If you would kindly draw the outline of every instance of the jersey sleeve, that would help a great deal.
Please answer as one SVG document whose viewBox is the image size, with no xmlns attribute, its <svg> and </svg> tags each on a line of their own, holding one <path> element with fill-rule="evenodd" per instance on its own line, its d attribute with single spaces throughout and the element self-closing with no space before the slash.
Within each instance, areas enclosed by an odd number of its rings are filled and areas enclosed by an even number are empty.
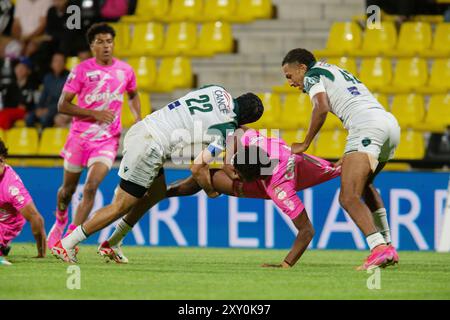
<svg viewBox="0 0 450 320">
<path fill-rule="evenodd" d="M 291 182 L 292 181 L 285 181 L 281 183 L 273 186 L 271 185 L 267 188 L 266 192 L 274 202 L 282 211 L 284 213 L 289 216 L 291 220 L 295 219 L 304 209 L 304 205 L 298 196 Z"/>
<path fill-rule="evenodd" d="M 128 92 L 132 92 L 136 90 L 137 89 L 137 85 L 136 76 L 134 71 L 131 67 L 129 73 L 129 75 L 128 84 L 127 82 L 126 91 Z"/>
<path fill-rule="evenodd" d="M 320 75 L 306 75 L 304 79 L 304 89 L 303 91 L 309 95 L 311 99 L 318 93 L 322 92 L 326 92 L 323 82 L 320 77 Z"/>
<path fill-rule="evenodd" d="M 66 82 L 64 86 L 63 91 L 72 93 L 79 94 L 81 91 L 83 80 L 81 69 L 78 64 L 78 66 L 74 67 L 68 76 Z"/>
<path fill-rule="evenodd" d="M 208 128 L 207 134 L 212 137 L 212 142 L 208 145 L 208 150 L 215 156 L 221 153 L 225 148 L 226 142 L 228 137 L 233 134 L 236 129 L 236 124 L 233 122 L 226 123 L 215 125 Z"/>
<path fill-rule="evenodd" d="M 20 179 L 18 178 L 12 183 L 8 186 L 8 199 L 10 204 L 18 211 L 22 209 L 32 201 L 32 199 L 27 190 Z"/>
</svg>

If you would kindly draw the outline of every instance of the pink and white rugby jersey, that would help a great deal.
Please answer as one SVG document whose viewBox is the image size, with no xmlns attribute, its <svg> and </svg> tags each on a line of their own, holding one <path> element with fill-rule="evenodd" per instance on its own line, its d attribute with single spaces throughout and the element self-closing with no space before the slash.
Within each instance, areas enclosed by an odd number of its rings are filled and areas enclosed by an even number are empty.
<svg viewBox="0 0 450 320">
<path fill-rule="evenodd" d="M 71 134 L 92 141 L 104 140 L 114 137 L 119 137 L 121 132 L 121 125 L 120 118 L 123 101 L 123 96 L 125 92 L 130 92 L 136 90 L 136 79 L 135 74 L 131 66 L 124 62 L 117 59 L 113 58 L 113 64 L 108 66 L 104 66 L 97 64 L 95 58 L 91 58 L 82 62 L 73 69 L 70 74 L 62 91 L 78 94 L 78 106 L 82 108 L 97 110 L 103 110 L 108 109 L 114 112 L 116 116 L 115 120 L 110 124 L 100 123 L 91 118 L 87 118 L 73 117 L 71 128 Z"/>
<path fill-rule="evenodd" d="M 22 181 L 15 171 L 10 166 L 6 165 L 3 175 L 0 176 L 0 223 L 10 223 L 26 219 L 18 212 L 33 200 L 32 199 L 25 187 Z"/>
<path fill-rule="evenodd" d="M 267 194 L 283 212 L 293 219 L 304 210 L 304 206 L 297 194 L 297 191 L 305 189 L 329 180 L 340 175 L 340 169 L 334 168 L 333 164 L 323 159 L 309 155 L 304 154 L 298 155 L 291 154 L 290 148 L 282 139 L 274 138 L 268 138 L 262 135 L 258 131 L 252 130 L 247 130 L 241 138 L 242 145 L 246 146 L 255 145 L 265 150 L 271 159 L 276 159 L 279 161 L 271 175 L 264 179 L 258 180 L 265 190 Z"/>
</svg>

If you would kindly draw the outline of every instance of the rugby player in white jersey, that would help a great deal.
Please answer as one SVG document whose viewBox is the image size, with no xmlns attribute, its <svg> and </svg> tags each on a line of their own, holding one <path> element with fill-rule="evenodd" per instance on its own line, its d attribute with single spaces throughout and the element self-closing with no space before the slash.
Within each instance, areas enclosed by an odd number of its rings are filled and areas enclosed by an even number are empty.
<svg viewBox="0 0 450 320">
<path fill-rule="evenodd" d="M 208 164 L 225 149 L 225 142 L 228 134 L 233 134 L 238 126 L 257 121 L 262 116 L 264 108 L 261 101 L 255 94 L 249 93 L 242 95 L 235 99 L 221 86 L 211 85 L 191 92 L 161 109 L 149 115 L 141 121 L 132 126 L 125 136 L 123 158 L 120 165 L 119 175 L 121 179 L 112 203 L 94 213 L 92 217 L 55 245 L 52 249 L 52 254 L 63 261 L 72 263 L 77 262 L 75 248 L 77 244 L 84 240 L 90 235 L 102 229 L 126 214 L 133 208 L 148 206 L 149 202 L 156 203 L 163 199 L 166 193 L 166 186 L 164 174 L 162 169 L 165 159 L 191 143 L 210 143 L 208 147 L 199 153 L 191 167 L 192 175 L 201 188 L 211 197 L 216 197 L 220 194 L 213 188 Z M 123 219 L 118 223 L 118 228 L 127 227 Z"/>
<path fill-rule="evenodd" d="M 305 49 L 298 48 L 290 51 L 282 61 L 282 70 L 290 85 L 298 88 L 309 95 L 313 105 L 312 116 L 310 124 L 303 142 L 292 144 L 292 153 L 299 154 L 305 152 L 309 147 L 324 123 L 329 111 L 338 117 L 348 131 L 347 141 L 342 162 L 341 185 L 339 200 L 341 205 L 347 212 L 365 236 L 371 253 L 359 269 L 371 269 L 377 267 L 384 267 L 398 262 L 398 255 L 391 243 L 390 232 L 384 204 L 373 184 L 374 177 L 383 169 L 388 160 L 392 159 L 400 138 L 400 128 L 396 119 L 391 113 L 387 112 L 361 81 L 347 71 L 336 66 L 322 62 L 317 62 L 313 54 Z"/>
</svg>

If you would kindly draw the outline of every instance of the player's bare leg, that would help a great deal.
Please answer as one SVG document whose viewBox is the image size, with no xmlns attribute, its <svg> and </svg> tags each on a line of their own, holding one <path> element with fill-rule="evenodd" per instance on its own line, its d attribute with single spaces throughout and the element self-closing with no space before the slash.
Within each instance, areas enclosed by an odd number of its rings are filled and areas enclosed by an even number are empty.
<svg viewBox="0 0 450 320">
<path fill-rule="evenodd" d="M 364 270 L 379 267 L 384 267 L 391 263 L 394 257 L 394 253 L 391 247 L 386 245 L 384 238 L 375 225 L 372 215 L 369 208 L 365 203 L 360 200 L 372 174 L 370 162 L 369 154 L 361 152 L 353 152 L 344 156 L 341 175 L 341 191 L 339 199 L 342 206 L 349 214 L 353 220 L 364 234 L 367 242 L 372 253 L 368 256 L 363 265 L 357 269 Z"/>
<path fill-rule="evenodd" d="M 313 238 L 315 232 L 306 212 L 304 209 L 296 218 L 292 220 L 298 232 L 291 249 L 281 264 L 263 264 L 262 267 L 288 268 L 294 266 L 301 257 L 306 250 L 309 244 Z"/>
<path fill-rule="evenodd" d="M 68 207 L 71 201 L 72 197 L 76 190 L 81 174 L 81 172 L 74 173 L 64 170 L 63 183 L 59 189 L 57 195 L 57 201 L 56 220 L 49 233 L 47 239 L 48 243 L 48 247 L 51 248 L 55 245 L 57 241 L 61 240 L 64 230 L 68 222 Z"/>
<path fill-rule="evenodd" d="M 383 236 L 387 244 L 391 246 L 391 238 L 390 229 L 387 216 L 387 212 L 383 201 L 379 193 L 373 184 L 373 180 L 377 175 L 384 167 L 386 163 L 380 163 L 375 171 L 369 179 L 368 183 L 364 191 L 363 196 L 365 202 L 369 208 L 372 213 L 373 218 L 376 226 L 378 230 Z M 394 258 L 391 264 L 395 264 L 399 262 L 399 257 L 394 247 L 392 247 L 394 254 Z"/>
<path fill-rule="evenodd" d="M 105 164 L 101 162 L 96 162 L 92 165 L 91 165 L 88 171 L 86 181 L 84 185 L 82 198 L 76 210 L 75 216 L 73 222 L 69 227 L 69 231 L 74 230 L 77 226 L 82 224 L 87 218 L 93 207 L 96 193 L 98 189 L 100 184 L 105 178 L 109 171 L 109 167 Z"/>
<path fill-rule="evenodd" d="M 376 226 L 375 226 L 369 209 L 366 204 L 361 201 L 361 198 L 369 177 L 372 172 L 367 154 L 360 152 L 354 152 L 345 155 L 343 159 L 341 177 L 341 188 L 339 198 L 340 204 L 349 214 L 352 219 L 363 233 L 366 237 L 377 232 Z"/>
</svg>

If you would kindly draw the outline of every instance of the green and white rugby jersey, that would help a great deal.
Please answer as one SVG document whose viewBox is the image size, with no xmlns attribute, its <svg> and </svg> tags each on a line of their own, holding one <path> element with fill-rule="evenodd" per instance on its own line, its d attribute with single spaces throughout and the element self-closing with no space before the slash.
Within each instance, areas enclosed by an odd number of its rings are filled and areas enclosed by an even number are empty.
<svg viewBox="0 0 450 320">
<path fill-rule="evenodd" d="M 338 67 L 324 62 L 317 62 L 306 72 L 304 80 L 304 90 L 311 98 L 316 94 L 320 92 L 326 92 L 332 113 L 339 117 L 343 123 L 345 128 L 348 129 L 357 122 L 365 121 L 363 118 L 369 116 L 366 112 L 372 109 L 384 110 L 383 106 L 376 99 L 362 82 L 349 72 Z"/>
<path fill-rule="evenodd" d="M 210 150 L 213 154 L 218 154 L 224 149 L 227 134 L 232 134 L 238 125 L 237 120 L 237 112 L 236 104 L 231 95 L 222 87 L 215 85 L 210 85 L 191 92 L 171 103 L 159 110 L 150 114 L 143 119 L 144 124 L 152 136 L 163 148 L 166 156 L 177 150 L 193 143 L 210 143 Z"/>
</svg>

